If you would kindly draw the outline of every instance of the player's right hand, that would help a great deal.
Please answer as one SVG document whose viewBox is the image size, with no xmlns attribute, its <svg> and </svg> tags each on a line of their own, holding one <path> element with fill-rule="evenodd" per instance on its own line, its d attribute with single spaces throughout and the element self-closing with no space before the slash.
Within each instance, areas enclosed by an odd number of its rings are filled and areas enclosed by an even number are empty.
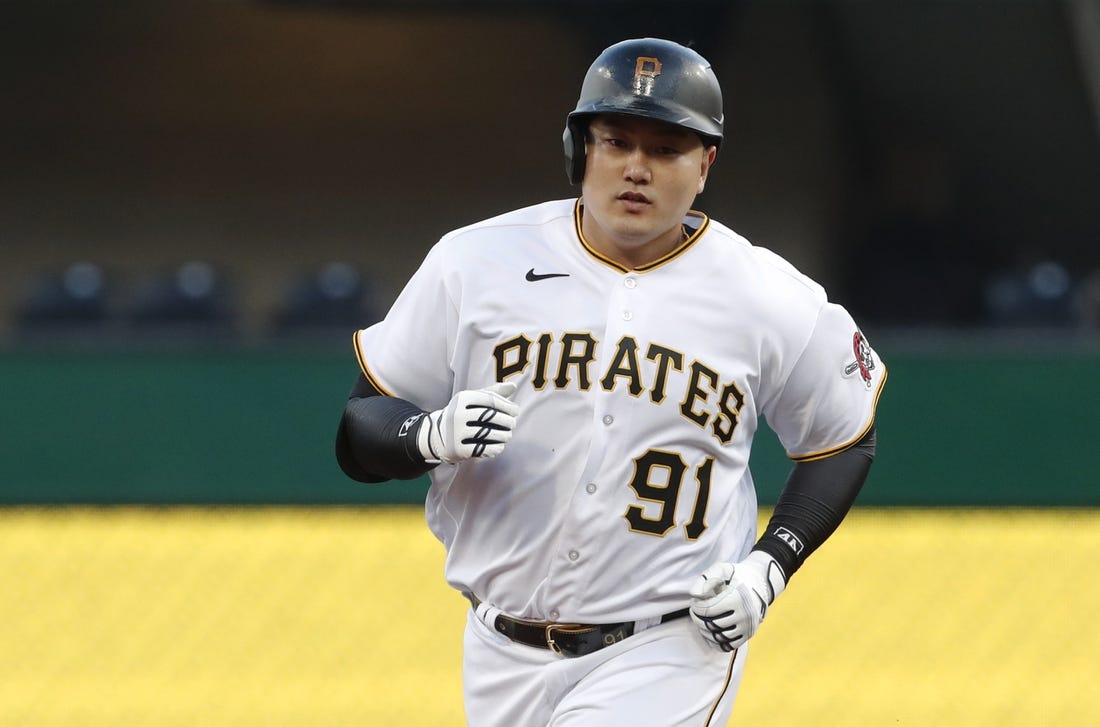
<svg viewBox="0 0 1100 727">
<path fill-rule="evenodd" d="M 517 390 L 515 383 L 503 382 L 476 390 L 465 390 L 456 394 L 446 406 L 423 417 L 417 436 L 417 444 L 426 462 L 434 464 L 441 462 L 454 464 L 472 458 L 490 458 L 498 456 L 511 438 L 520 406 L 508 398 Z"/>
</svg>

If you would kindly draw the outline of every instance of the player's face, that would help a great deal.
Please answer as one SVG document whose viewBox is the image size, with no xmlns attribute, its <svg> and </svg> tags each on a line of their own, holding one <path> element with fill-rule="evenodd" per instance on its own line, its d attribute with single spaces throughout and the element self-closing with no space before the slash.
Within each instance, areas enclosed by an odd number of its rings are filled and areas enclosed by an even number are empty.
<svg viewBox="0 0 1100 727">
<path fill-rule="evenodd" d="M 585 238 L 599 252 L 631 268 L 659 258 L 682 242 L 682 222 L 696 195 L 703 190 L 709 169 L 716 155 L 716 147 L 704 147 L 699 136 L 683 128 L 650 119 L 623 115 L 603 114 L 593 118 L 589 125 L 583 189 L 584 204 L 582 226 Z"/>
</svg>

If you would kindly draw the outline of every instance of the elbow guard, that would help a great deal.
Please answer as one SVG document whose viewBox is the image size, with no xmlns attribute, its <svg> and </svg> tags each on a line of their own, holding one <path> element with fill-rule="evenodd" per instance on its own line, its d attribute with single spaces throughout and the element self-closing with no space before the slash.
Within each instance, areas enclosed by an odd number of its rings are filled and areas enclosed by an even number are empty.
<svg viewBox="0 0 1100 727">
<path fill-rule="evenodd" d="M 417 432 L 425 413 L 413 404 L 398 398 L 383 396 L 370 396 L 349 399 L 339 426 L 336 443 L 336 456 L 342 470 L 353 479 L 365 482 L 379 482 L 394 479 L 403 480 L 415 478 L 426 473 L 434 466 L 426 463 L 417 446 Z"/>
</svg>

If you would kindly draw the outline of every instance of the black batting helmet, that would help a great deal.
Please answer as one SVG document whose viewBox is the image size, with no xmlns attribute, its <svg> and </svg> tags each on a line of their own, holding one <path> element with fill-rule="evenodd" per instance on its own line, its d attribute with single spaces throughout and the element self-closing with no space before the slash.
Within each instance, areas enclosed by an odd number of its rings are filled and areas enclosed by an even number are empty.
<svg viewBox="0 0 1100 727">
<path fill-rule="evenodd" d="M 605 49 L 590 67 L 584 79 L 576 109 L 568 115 L 563 138 L 567 174 L 572 185 L 584 178 L 586 129 L 591 116 L 601 113 L 618 113 L 655 119 L 696 131 L 708 146 L 718 146 L 722 139 L 724 118 L 721 89 L 709 62 L 695 51 L 672 41 L 646 38 L 621 41 Z"/>
</svg>

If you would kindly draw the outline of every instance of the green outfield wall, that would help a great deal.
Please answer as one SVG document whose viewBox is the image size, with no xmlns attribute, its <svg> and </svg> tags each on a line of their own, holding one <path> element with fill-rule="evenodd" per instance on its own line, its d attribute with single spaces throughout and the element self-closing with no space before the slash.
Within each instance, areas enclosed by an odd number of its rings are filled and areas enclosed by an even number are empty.
<svg viewBox="0 0 1100 727">
<path fill-rule="evenodd" d="M 422 501 L 427 480 L 364 486 L 346 479 L 334 463 L 332 441 L 342 404 L 357 371 L 352 352 L 273 349 L 128 351 L 0 350 L 0 504 L 360 504 Z M 1015 505 L 1100 506 L 1100 472 L 1095 455 L 1100 432 L 1100 354 L 1091 349 L 1046 345 L 1014 349 L 976 344 L 941 347 L 888 346 L 875 342 L 889 364 L 889 379 L 879 407 L 879 456 L 859 501 L 863 505 Z M 758 435 L 753 469 L 763 504 L 773 503 L 791 466 L 769 431 Z"/>
</svg>

